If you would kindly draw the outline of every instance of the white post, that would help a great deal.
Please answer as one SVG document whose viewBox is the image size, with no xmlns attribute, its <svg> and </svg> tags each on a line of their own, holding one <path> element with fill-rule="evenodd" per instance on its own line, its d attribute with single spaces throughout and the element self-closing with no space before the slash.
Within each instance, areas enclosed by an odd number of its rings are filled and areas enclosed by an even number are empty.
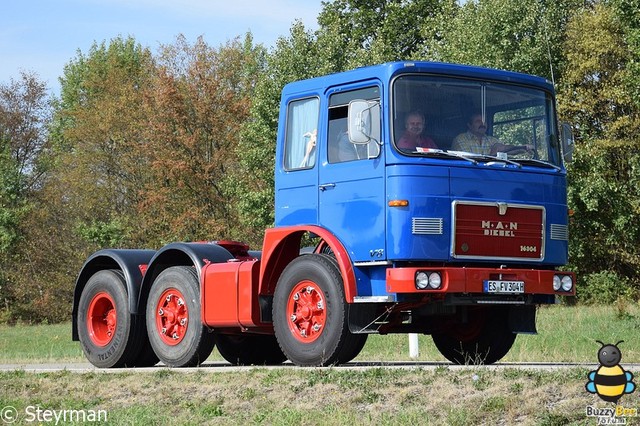
<svg viewBox="0 0 640 426">
<path fill-rule="evenodd" d="M 415 359 L 419 358 L 419 349 L 418 334 L 414 333 L 409 333 L 409 354 L 410 358 Z"/>
</svg>

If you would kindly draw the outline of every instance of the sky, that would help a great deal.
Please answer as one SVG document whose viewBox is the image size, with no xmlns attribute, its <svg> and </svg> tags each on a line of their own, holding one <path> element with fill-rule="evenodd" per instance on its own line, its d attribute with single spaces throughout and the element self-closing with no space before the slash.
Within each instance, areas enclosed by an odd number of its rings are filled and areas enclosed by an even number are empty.
<svg viewBox="0 0 640 426">
<path fill-rule="evenodd" d="M 317 17 L 322 8 L 321 0 L 12 0 L 5 0 L 0 10 L 0 84 L 8 84 L 11 79 L 19 80 L 21 71 L 35 72 L 54 94 L 59 92 L 58 77 L 62 76 L 64 66 L 76 57 L 79 50 L 86 54 L 94 42 L 106 42 L 118 36 L 126 37 L 131 36 L 139 43 L 157 53 L 158 46 L 173 43 L 179 34 L 183 34 L 189 42 L 194 42 L 201 35 L 210 46 L 216 47 L 249 31 L 253 34 L 255 43 L 261 43 L 271 48 L 279 36 L 287 36 L 294 20 L 301 20 L 307 29 L 317 29 Z"/>
</svg>

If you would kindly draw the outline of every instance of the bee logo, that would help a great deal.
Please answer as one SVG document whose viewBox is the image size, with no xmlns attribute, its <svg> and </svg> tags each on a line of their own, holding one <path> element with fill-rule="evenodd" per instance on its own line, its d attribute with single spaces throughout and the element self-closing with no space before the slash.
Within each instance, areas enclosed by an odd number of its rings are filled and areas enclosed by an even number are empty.
<svg viewBox="0 0 640 426">
<path fill-rule="evenodd" d="M 588 377 L 589 380 L 585 387 L 588 392 L 597 394 L 604 401 L 617 403 L 617 402 L 623 394 L 629 394 L 633 392 L 636 386 L 633 382 L 633 374 L 623 369 L 619 364 L 622 358 L 620 350 L 617 346 L 624 341 L 618 341 L 615 345 L 611 344 L 605 344 L 600 341 L 595 341 L 602 345 L 598 352 L 598 359 L 600 364 L 599 369 L 589 372 Z"/>
</svg>

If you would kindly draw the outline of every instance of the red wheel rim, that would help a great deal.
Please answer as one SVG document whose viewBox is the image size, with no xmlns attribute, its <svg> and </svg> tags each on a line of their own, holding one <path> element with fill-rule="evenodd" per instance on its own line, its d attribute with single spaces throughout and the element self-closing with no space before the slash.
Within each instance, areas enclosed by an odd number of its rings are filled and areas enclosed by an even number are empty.
<svg viewBox="0 0 640 426">
<path fill-rule="evenodd" d="M 163 342 L 171 346 L 179 344 L 183 339 L 186 333 L 188 325 L 188 311 L 184 297 L 181 292 L 176 289 L 172 288 L 163 292 L 158 301 L 156 307 L 156 323 L 157 331 Z"/>
<path fill-rule="evenodd" d="M 98 292 L 91 300 L 87 314 L 87 325 L 89 337 L 93 344 L 100 347 L 107 346 L 114 337 L 117 325 L 117 315 L 114 300 L 107 292 Z"/>
<path fill-rule="evenodd" d="M 322 333 L 326 323 L 327 317 L 327 313 L 323 294 L 320 288 L 314 283 L 310 281 L 302 281 L 295 286 L 289 295 L 286 312 L 288 325 L 291 332 L 296 339 L 305 343 L 310 343 L 318 339 Z"/>
</svg>

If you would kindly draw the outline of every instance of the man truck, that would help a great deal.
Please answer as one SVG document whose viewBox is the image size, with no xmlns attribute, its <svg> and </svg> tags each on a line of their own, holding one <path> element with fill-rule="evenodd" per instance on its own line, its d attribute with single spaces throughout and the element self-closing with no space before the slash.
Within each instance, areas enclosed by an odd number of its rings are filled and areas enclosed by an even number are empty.
<svg viewBox="0 0 640 426">
<path fill-rule="evenodd" d="M 560 269 L 568 261 L 568 217 L 565 160 L 571 155 L 572 137 L 557 120 L 553 85 L 543 78 L 500 70 L 431 62 L 392 62 L 290 83 L 282 90 L 275 160 L 275 224 L 265 231 L 262 248 L 257 251 L 238 241 L 174 242 L 157 250 L 103 249 L 88 257 L 76 280 L 73 307 L 73 339 L 79 340 L 86 357 L 97 367 L 141 367 L 161 362 L 170 367 L 196 366 L 205 361 L 215 347 L 232 364 L 278 364 L 288 360 L 297 366 L 323 366 L 347 363 L 359 354 L 370 333 L 428 333 L 443 356 L 455 364 L 491 364 L 506 356 L 518 333 L 536 333 L 536 308 L 575 294 L 575 274 Z M 400 145 L 409 115 L 422 122 L 415 140 L 430 138 L 430 147 Z M 463 150 L 452 148 L 458 137 L 468 138 Z"/>
</svg>

